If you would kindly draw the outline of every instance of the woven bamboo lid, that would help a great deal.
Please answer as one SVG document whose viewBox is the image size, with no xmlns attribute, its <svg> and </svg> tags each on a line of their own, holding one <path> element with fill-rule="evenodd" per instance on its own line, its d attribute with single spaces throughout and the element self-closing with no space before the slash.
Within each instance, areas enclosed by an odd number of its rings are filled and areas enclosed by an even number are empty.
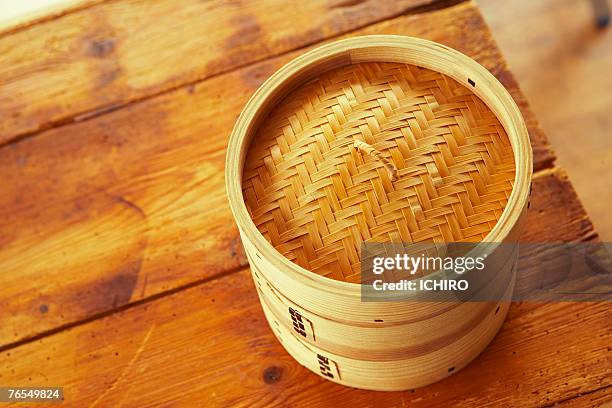
<svg viewBox="0 0 612 408">
<path fill-rule="evenodd" d="M 361 242 L 454 242 L 483 240 L 499 220 L 510 196 L 515 175 L 515 163 L 510 142 L 501 124 L 489 108 L 469 89 L 447 76 L 425 68 L 394 62 L 365 62 L 342 66 L 321 74 L 293 91 L 273 108 L 257 129 L 247 154 L 243 172 L 243 193 L 247 207 L 256 226 L 269 242 L 285 257 L 308 270 L 340 281 L 359 282 L 359 254 Z"/>
</svg>

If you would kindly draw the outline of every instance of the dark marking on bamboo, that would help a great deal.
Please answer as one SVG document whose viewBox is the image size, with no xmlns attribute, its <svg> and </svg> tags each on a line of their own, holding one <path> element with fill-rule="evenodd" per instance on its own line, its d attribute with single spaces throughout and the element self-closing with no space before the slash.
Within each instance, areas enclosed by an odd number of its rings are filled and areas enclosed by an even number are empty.
<svg viewBox="0 0 612 408">
<path fill-rule="evenodd" d="M 289 306 L 289 311 L 293 325 L 294 331 L 304 337 L 307 337 L 305 326 L 301 314 L 296 310 L 290 307 Z"/>
<path fill-rule="evenodd" d="M 317 354 L 317 359 L 318 361 L 321 374 L 329 378 L 333 379 L 334 377 L 330 364 L 330 360 L 326 357 L 319 354 Z"/>
</svg>

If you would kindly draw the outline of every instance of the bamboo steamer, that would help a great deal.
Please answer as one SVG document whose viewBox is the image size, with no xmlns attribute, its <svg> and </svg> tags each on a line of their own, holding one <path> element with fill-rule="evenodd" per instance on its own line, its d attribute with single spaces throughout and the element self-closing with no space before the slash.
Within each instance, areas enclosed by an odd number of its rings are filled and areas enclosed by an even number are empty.
<svg viewBox="0 0 612 408">
<path fill-rule="evenodd" d="M 507 244 L 500 251 L 486 243 L 516 243 L 529 198 L 532 169 L 532 155 L 527 130 L 519 111 L 508 92 L 484 67 L 457 51 L 429 41 L 400 36 L 369 36 L 347 39 L 310 51 L 281 68 L 256 91 L 237 121 L 228 145 L 226 181 L 230 205 L 240 232 L 264 313 L 277 338 L 298 362 L 323 377 L 348 386 L 378 390 L 401 390 L 425 385 L 457 372 L 483 350 L 502 325 L 511 298 L 516 270 L 517 251 Z M 415 242 L 478 241 L 471 257 L 487 252 L 486 269 L 496 278 L 480 282 L 482 289 L 501 294 L 497 302 L 462 302 L 453 300 L 434 302 L 362 302 L 358 279 L 360 242 L 401 241 Z"/>
<path fill-rule="evenodd" d="M 262 307 L 275 335 L 288 352 L 301 364 L 316 373 L 335 382 L 352 387 L 381 391 L 395 391 L 424 386 L 433 383 L 458 371 L 475 358 L 493 338 L 501 326 L 509 307 L 509 302 L 500 302 L 500 307 L 492 310 L 465 336 L 459 338 L 445 347 L 425 353 L 407 353 L 408 357 L 392 360 L 365 360 L 343 356 L 302 341 L 284 326 L 277 324 L 277 316 L 272 313 L 260 295 Z M 512 284 L 508 289 L 509 296 L 513 288 Z"/>
<path fill-rule="evenodd" d="M 405 321 L 393 324 L 385 323 L 384 319 L 377 319 L 370 324 L 358 324 L 325 318 L 283 296 L 263 276 L 256 266 L 251 266 L 252 272 L 262 303 L 275 318 L 275 326 L 281 326 L 289 331 L 293 328 L 297 314 L 303 326 L 304 335 L 300 335 L 299 339 L 304 343 L 322 348 L 332 353 L 366 361 L 390 361 L 402 358 L 418 356 L 451 344 L 457 339 L 466 335 L 492 312 L 496 318 L 498 302 L 429 302 L 423 304 L 432 306 L 428 316 L 417 317 L 411 314 L 404 315 Z M 496 292 L 499 299 L 508 299 L 508 288 L 512 285 L 515 272 L 516 253 L 499 272 L 501 279 L 488 282 L 487 293 Z M 411 303 L 414 308 L 421 306 L 421 302 Z"/>
</svg>

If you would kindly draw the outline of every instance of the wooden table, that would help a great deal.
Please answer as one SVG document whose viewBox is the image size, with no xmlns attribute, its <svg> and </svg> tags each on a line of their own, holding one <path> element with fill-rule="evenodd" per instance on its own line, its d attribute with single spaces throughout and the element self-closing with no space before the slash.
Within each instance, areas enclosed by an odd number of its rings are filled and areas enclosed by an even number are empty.
<svg viewBox="0 0 612 408">
<path fill-rule="evenodd" d="M 90 0 L 57 15 L 0 33 L 0 370 L 0 386 L 63 386 L 67 406 L 435 406 L 550 406 L 585 407 L 612 401 L 611 309 L 606 303 L 514 303 L 502 330 L 487 349 L 465 369 L 443 381 L 424 388 L 392 393 L 365 392 L 330 383 L 298 365 L 275 339 L 264 319 L 224 191 L 223 171 L 227 138 L 240 110 L 257 87 L 280 66 L 310 48 L 343 37 L 378 33 L 413 35 L 444 43 L 473 57 L 492 72 L 511 91 L 528 124 L 534 151 L 535 169 L 532 202 L 522 240 L 536 242 L 597 240 L 597 235 L 563 170 L 555 166 L 553 153 L 473 2 L 410 0 L 387 2 L 353 0 L 297 2 L 289 7 L 267 0 L 261 2 L 176 0 Z"/>
</svg>

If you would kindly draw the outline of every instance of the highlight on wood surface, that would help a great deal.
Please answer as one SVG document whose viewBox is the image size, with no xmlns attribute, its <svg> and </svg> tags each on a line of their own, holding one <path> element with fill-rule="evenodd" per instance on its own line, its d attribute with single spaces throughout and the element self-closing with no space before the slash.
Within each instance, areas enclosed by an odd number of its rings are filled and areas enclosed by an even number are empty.
<svg viewBox="0 0 612 408">
<path fill-rule="evenodd" d="M 292 61 L 268 79 L 250 100 L 237 122 L 229 142 L 226 169 L 227 190 L 266 317 L 282 344 L 301 364 L 334 381 L 359 388 L 396 390 L 425 385 L 454 373 L 478 355 L 502 325 L 512 292 L 517 252 L 497 253 L 486 266 L 499 277 L 486 284 L 495 285 L 505 294 L 501 302 L 476 303 L 472 302 L 362 302 L 359 281 L 359 251 L 361 242 L 458 242 L 516 242 L 520 221 L 527 206 L 532 170 L 532 154 L 524 121 L 510 95 L 488 71 L 463 54 L 436 43 L 408 37 L 372 36 L 347 39 L 318 48 Z M 473 255 L 484 251 L 484 243 L 476 246 Z"/>
</svg>

